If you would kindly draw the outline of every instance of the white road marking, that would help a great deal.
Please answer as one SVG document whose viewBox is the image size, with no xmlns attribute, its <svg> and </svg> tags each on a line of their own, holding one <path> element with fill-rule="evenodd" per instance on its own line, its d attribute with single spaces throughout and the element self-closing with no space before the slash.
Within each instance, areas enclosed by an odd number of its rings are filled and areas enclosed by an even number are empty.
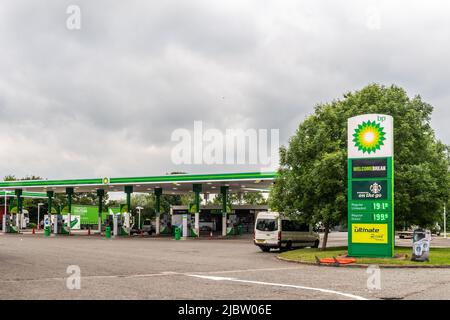
<svg viewBox="0 0 450 320">
<path fill-rule="evenodd" d="M 226 277 L 209 276 L 192 274 L 187 274 L 187 276 L 195 277 L 200 278 L 216 281 L 229 281 L 247 283 L 263 285 L 283 287 L 300 289 L 317 291 L 325 293 L 339 295 L 358 300 L 369 300 L 363 297 L 350 294 L 332 290 L 318 288 L 302 286 L 286 284 L 265 282 L 248 280 L 243 280 L 234 278 Z"/>
</svg>

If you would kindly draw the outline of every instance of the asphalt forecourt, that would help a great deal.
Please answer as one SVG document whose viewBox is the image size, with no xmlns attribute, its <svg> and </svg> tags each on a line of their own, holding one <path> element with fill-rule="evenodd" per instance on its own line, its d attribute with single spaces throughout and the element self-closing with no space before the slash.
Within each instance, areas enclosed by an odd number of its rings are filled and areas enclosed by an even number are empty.
<svg viewBox="0 0 450 320">
<path fill-rule="evenodd" d="M 278 255 L 278 259 L 285 261 L 324 266 L 355 267 L 362 267 L 366 268 L 370 265 L 376 265 L 380 267 L 409 268 L 450 268 L 450 248 L 430 248 L 430 260 L 421 262 L 419 261 L 411 261 L 412 250 L 411 247 L 395 247 L 395 256 L 392 258 L 372 258 L 368 257 L 354 258 L 355 261 L 347 264 L 340 264 L 338 259 L 348 259 L 348 254 L 347 247 L 335 247 L 324 250 L 309 248 L 284 252 Z M 320 261 L 325 258 L 331 258 L 329 263 L 324 263 Z"/>
<path fill-rule="evenodd" d="M 447 289 L 450 281 L 450 273 L 444 269 L 380 269 L 380 282 L 377 288 L 368 287 L 370 274 L 363 268 L 326 268 L 310 265 L 295 264 L 277 259 L 278 252 L 263 253 L 248 240 L 176 241 L 170 238 L 129 238 L 107 239 L 103 237 L 39 237 L 7 234 L 0 236 L 1 253 L 0 258 L 0 299 L 154 299 L 158 300 L 185 299 L 227 300 L 256 299 L 294 300 L 299 299 L 342 299 L 351 300 L 374 299 L 450 299 L 450 293 Z"/>
</svg>

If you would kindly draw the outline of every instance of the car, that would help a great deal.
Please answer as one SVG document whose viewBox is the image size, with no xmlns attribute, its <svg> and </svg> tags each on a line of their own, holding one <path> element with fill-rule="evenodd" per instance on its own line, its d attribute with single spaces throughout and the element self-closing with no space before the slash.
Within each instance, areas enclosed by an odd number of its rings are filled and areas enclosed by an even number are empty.
<svg viewBox="0 0 450 320">
<path fill-rule="evenodd" d="M 300 248 L 308 247 L 319 248 L 320 238 L 319 234 L 313 231 L 311 226 L 307 224 L 284 216 L 277 212 L 260 212 L 257 216 L 255 224 L 254 235 L 254 244 L 260 248 L 263 252 L 267 252 L 271 249 L 288 250 L 295 248 L 295 247 Z"/>
</svg>

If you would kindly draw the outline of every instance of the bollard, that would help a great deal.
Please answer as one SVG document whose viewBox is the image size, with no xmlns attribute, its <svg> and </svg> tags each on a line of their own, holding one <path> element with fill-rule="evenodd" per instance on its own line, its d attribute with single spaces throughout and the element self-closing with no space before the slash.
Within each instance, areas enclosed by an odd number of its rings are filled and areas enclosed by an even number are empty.
<svg viewBox="0 0 450 320">
<path fill-rule="evenodd" d="M 175 230 L 175 240 L 180 240 L 181 236 L 181 229 L 178 227 L 176 227 Z"/>
<path fill-rule="evenodd" d="M 111 229 L 108 225 L 105 229 L 105 237 L 107 238 L 111 238 Z"/>
<path fill-rule="evenodd" d="M 34 236 L 35 232 L 35 229 L 33 227 L 32 229 L 32 233 Z"/>
</svg>

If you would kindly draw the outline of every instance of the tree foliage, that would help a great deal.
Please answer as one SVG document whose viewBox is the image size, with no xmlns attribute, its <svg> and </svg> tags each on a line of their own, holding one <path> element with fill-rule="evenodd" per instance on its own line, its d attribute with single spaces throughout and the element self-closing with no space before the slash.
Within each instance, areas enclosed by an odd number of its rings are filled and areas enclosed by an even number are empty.
<svg viewBox="0 0 450 320">
<path fill-rule="evenodd" d="M 230 204 L 241 205 L 265 205 L 268 203 L 266 198 L 265 198 L 261 192 L 245 192 L 243 193 L 229 193 L 228 197 L 228 201 Z M 218 193 L 210 203 L 216 205 L 222 205 L 222 194 Z"/>
</svg>

